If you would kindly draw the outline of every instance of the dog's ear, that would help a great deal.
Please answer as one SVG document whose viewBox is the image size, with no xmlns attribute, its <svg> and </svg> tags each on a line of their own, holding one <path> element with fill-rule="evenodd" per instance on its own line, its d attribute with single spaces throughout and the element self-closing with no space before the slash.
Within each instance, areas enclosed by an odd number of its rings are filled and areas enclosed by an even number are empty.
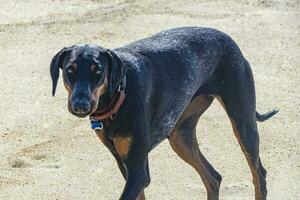
<svg viewBox="0 0 300 200">
<path fill-rule="evenodd" d="M 110 50 L 106 50 L 108 57 L 108 82 L 108 87 L 110 95 L 112 96 L 117 88 L 121 83 L 125 74 L 125 68 L 121 60 L 114 52 Z"/>
<path fill-rule="evenodd" d="M 50 66 L 50 73 L 52 80 L 52 94 L 54 97 L 55 93 L 57 84 L 59 76 L 59 68 L 63 69 L 62 68 L 63 61 L 67 52 L 67 48 L 64 48 L 60 51 L 52 58 Z"/>
</svg>

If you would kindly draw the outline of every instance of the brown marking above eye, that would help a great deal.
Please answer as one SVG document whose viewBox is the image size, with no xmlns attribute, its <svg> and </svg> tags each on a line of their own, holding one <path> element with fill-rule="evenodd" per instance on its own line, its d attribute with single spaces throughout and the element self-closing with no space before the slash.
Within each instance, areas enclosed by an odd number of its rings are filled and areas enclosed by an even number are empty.
<svg viewBox="0 0 300 200">
<path fill-rule="evenodd" d="M 74 73 L 77 69 L 77 64 L 76 63 L 72 63 L 67 69 L 67 72 L 70 73 Z"/>
<path fill-rule="evenodd" d="M 96 65 L 91 65 L 91 67 L 90 67 L 92 72 L 95 72 L 98 76 L 101 72 L 102 71 L 98 69 L 100 68 Z"/>
<path fill-rule="evenodd" d="M 76 63 L 72 63 L 70 67 L 72 67 L 72 68 L 75 72 L 77 69 L 77 64 Z"/>
</svg>

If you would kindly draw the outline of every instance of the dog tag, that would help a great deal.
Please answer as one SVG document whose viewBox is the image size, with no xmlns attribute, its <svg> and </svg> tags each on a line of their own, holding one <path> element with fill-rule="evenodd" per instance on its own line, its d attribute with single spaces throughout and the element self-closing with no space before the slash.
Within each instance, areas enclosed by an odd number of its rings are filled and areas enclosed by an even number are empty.
<svg viewBox="0 0 300 200">
<path fill-rule="evenodd" d="M 95 130 L 99 130 L 103 129 L 103 125 L 101 121 L 99 120 L 90 120 L 91 126 L 92 129 Z"/>
</svg>

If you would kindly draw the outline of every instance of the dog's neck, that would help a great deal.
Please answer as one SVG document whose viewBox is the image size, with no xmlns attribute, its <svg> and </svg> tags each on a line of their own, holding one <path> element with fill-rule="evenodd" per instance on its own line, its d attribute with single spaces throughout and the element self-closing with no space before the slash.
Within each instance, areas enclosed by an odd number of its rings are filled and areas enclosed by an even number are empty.
<svg viewBox="0 0 300 200">
<path fill-rule="evenodd" d="M 99 98 L 97 109 L 91 116 L 94 117 L 98 114 L 98 118 L 102 118 L 105 116 L 111 115 L 115 115 L 118 111 L 118 110 L 124 101 L 125 97 L 126 82 L 126 70 L 127 72 L 125 65 L 123 65 L 123 63 L 120 58 L 116 59 L 119 61 L 118 64 L 119 68 L 121 65 L 122 69 L 122 73 L 120 73 L 121 77 L 122 78 L 120 84 L 119 82 L 116 88 L 115 88 L 110 85 L 112 81 L 116 81 L 113 79 L 109 80 L 107 85 L 106 90 Z M 109 74 L 112 73 L 112 68 L 109 69 Z M 115 57 L 118 57 L 115 55 L 114 53 Z M 107 112 L 106 113 L 106 114 L 103 113 Z"/>
<path fill-rule="evenodd" d="M 114 91 L 106 90 L 106 92 L 102 95 L 99 98 L 97 109 L 92 115 L 91 113 L 91 118 L 98 119 L 102 119 L 109 118 L 113 119 L 113 117 L 118 111 L 120 107 L 123 103 L 125 98 L 126 80 L 126 76 L 124 76 L 121 83 L 118 86 Z"/>
<path fill-rule="evenodd" d="M 112 94 L 110 94 L 110 93 L 107 89 L 104 94 L 102 94 L 99 98 L 97 109 L 98 110 L 102 109 L 109 105 L 109 102 L 110 104 Z M 114 92 L 116 92 L 115 90 Z"/>
</svg>

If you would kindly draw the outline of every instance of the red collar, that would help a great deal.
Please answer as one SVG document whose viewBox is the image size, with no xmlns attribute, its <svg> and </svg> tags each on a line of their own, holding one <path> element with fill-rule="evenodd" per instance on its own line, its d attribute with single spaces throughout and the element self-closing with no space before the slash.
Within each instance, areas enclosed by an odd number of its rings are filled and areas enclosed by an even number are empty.
<svg viewBox="0 0 300 200">
<path fill-rule="evenodd" d="M 102 120 L 110 118 L 113 119 L 115 115 L 116 114 L 123 103 L 125 99 L 125 91 L 126 79 L 124 78 L 122 83 L 120 85 L 117 92 L 114 94 L 109 103 L 108 106 L 102 109 L 97 110 L 93 113 L 90 115 L 90 119 L 95 120 Z"/>
</svg>

